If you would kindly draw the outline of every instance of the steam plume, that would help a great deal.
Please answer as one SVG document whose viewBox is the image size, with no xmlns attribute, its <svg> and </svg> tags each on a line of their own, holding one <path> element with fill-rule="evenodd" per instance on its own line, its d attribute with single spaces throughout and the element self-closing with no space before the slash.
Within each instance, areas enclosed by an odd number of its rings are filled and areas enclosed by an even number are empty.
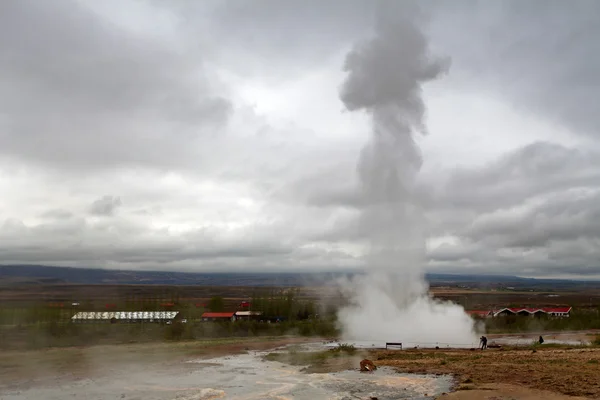
<svg viewBox="0 0 600 400">
<path fill-rule="evenodd" d="M 362 151 L 357 169 L 365 203 L 361 216 L 360 226 L 370 243 L 367 274 L 356 278 L 346 286 L 353 304 L 341 310 L 339 315 L 344 334 L 348 339 L 379 340 L 397 340 L 416 343 L 424 342 L 431 343 L 439 342 L 467 344 L 476 339 L 471 319 L 460 306 L 438 302 L 430 298 L 422 269 L 425 252 L 424 220 L 414 196 L 414 185 L 422 162 L 421 155 L 413 137 L 415 133 L 427 133 L 424 121 L 425 107 L 422 97 L 422 84 L 435 79 L 447 71 L 449 60 L 430 56 L 426 38 L 419 28 L 416 13 L 397 2 L 390 2 L 379 12 L 374 38 L 355 47 L 347 56 L 344 68 L 348 75 L 342 87 L 340 96 L 348 110 L 368 112 L 372 125 L 369 141 Z"/>
</svg>

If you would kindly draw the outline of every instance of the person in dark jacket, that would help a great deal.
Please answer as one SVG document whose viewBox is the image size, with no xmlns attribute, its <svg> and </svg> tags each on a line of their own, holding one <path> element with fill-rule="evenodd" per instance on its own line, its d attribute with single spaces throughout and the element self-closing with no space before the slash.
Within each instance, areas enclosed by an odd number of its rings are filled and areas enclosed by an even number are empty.
<svg viewBox="0 0 600 400">
<path fill-rule="evenodd" d="M 539 339 L 539 343 L 540 345 L 544 343 L 544 340 L 542 336 L 540 334 Z"/>
<path fill-rule="evenodd" d="M 487 338 L 486 336 L 482 336 L 480 339 L 481 350 L 483 350 L 487 348 Z"/>
</svg>

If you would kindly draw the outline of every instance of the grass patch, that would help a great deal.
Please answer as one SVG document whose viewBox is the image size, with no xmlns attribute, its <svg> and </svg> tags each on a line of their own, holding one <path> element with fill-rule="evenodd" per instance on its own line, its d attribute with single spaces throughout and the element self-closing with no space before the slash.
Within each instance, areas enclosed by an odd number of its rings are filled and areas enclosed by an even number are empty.
<svg viewBox="0 0 600 400">
<path fill-rule="evenodd" d="M 176 323 L 168 325 L 149 323 L 119 323 L 115 324 L 103 323 L 76 324 L 69 321 L 57 321 L 25 325 L 9 326 L 0 326 L 0 337 L 4 337 L 0 344 L 0 351 L 11 350 L 41 349 L 45 348 L 137 343 L 152 343 L 229 338 L 240 340 L 251 338 L 263 338 L 269 336 L 283 336 L 289 334 L 304 336 L 328 337 L 337 332 L 333 320 L 295 321 L 268 324 L 255 321 L 217 322 L 189 322 L 185 324 Z M 345 347 L 342 351 L 350 350 Z"/>
<path fill-rule="evenodd" d="M 329 362 L 327 361 L 336 360 L 343 362 L 350 359 L 350 357 L 356 354 L 357 350 L 353 345 L 347 344 L 339 344 L 338 346 L 324 351 L 297 351 L 296 348 L 292 348 L 285 352 L 276 352 L 270 353 L 264 356 L 263 359 L 269 361 L 275 361 L 298 366 L 309 366 L 317 369 L 313 371 L 321 371 L 321 368 Z"/>
<path fill-rule="evenodd" d="M 320 365 L 324 363 L 329 358 L 335 355 L 329 351 L 317 352 L 301 352 L 291 351 L 289 352 L 278 352 L 270 353 L 264 356 L 263 359 L 269 361 L 275 361 L 297 366 Z"/>
<path fill-rule="evenodd" d="M 355 354 L 356 353 L 356 349 L 354 345 L 345 343 L 341 343 L 336 347 L 331 349 L 328 351 L 335 353 L 345 353 L 351 355 Z"/>
</svg>

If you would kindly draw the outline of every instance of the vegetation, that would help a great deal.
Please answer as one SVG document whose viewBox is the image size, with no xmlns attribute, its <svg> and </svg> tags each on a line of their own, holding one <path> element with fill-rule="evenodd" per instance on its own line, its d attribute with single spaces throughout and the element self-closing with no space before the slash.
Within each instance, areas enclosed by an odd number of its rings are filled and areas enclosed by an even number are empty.
<svg viewBox="0 0 600 400">
<path fill-rule="evenodd" d="M 293 348 L 286 352 L 275 352 L 267 354 L 264 358 L 265 360 L 283 362 L 293 365 L 298 365 L 316 367 L 322 367 L 328 360 L 338 358 L 343 358 L 351 356 L 355 354 L 357 350 L 353 345 L 345 344 L 339 344 L 338 346 L 328 350 L 314 352 L 304 351 L 297 351 Z"/>
<path fill-rule="evenodd" d="M 570 317 L 566 318 L 561 318 L 542 316 L 542 317 L 516 316 L 509 316 L 484 319 L 487 333 L 516 333 L 538 331 L 552 331 L 575 330 L 600 329 L 600 310 L 596 309 L 588 309 L 590 310 L 573 311 Z"/>
<path fill-rule="evenodd" d="M 334 318 L 302 320 L 293 319 L 271 324 L 266 321 L 204 322 L 192 317 L 185 323 L 175 321 L 171 324 L 145 323 L 111 323 L 107 321 L 101 321 L 90 323 L 73 323 L 70 319 L 73 313 L 69 310 L 55 309 L 42 306 L 13 309 L 5 308 L 0 310 L 0 335 L 4 338 L 0 343 L 0 349 L 61 347 L 121 343 L 142 343 L 164 341 L 175 341 L 216 338 L 245 338 L 288 335 L 314 336 L 327 337 L 337 336 L 336 322 Z"/>
<path fill-rule="evenodd" d="M 354 345 L 345 343 L 341 343 L 336 347 L 330 349 L 331 352 L 336 353 L 346 353 L 352 355 L 356 353 L 356 349 Z"/>
<path fill-rule="evenodd" d="M 3 300 L 0 307 L 0 349 L 13 348 L 31 348 L 118 343 L 198 340 L 205 338 L 243 338 L 286 335 L 337 337 L 336 310 L 343 300 L 334 297 L 326 307 L 316 301 L 324 294 L 315 288 L 260 288 L 238 287 L 160 287 L 145 285 L 117 286 L 100 285 L 77 288 L 70 286 L 45 288 L 36 286 L 35 295 L 22 295 L 32 288 L 11 287 L 0 290 Z M 600 329 L 600 312 L 597 299 L 590 294 L 561 293 L 560 302 L 574 307 L 571 318 L 537 318 L 514 316 L 481 320 L 489 333 L 500 333 Z M 73 324 L 70 317 L 78 311 L 147 311 L 176 310 L 187 323 L 175 323 L 168 325 L 152 323 L 116 323 L 100 322 L 88 324 Z M 527 305 L 531 300 L 531 294 L 487 292 L 467 293 L 461 291 L 454 300 L 461 299 L 483 310 L 492 303 Z M 251 303 L 249 309 L 262 314 L 254 320 L 229 322 L 201 322 L 201 315 L 206 311 L 239 311 L 242 300 Z M 537 296 L 533 300 L 548 301 L 544 296 Z M 48 302 L 33 302 L 37 299 L 48 298 Z M 443 295 L 452 296 L 452 290 L 448 289 Z M 333 351 L 346 352 L 344 347 Z"/>
<path fill-rule="evenodd" d="M 300 300 L 300 289 L 283 289 L 279 290 L 271 289 L 273 290 L 254 293 L 251 300 L 252 310 L 261 312 L 263 317 L 267 319 L 276 319 L 293 321 L 294 320 L 299 320 L 318 319 L 320 315 L 317 307 L 312 300 Z M 324 312 L 330 316 L 336 312 Z"/>
<path fill-rule="evenodd" d="M 225 304 L 223 298 L 220 296 L 215 296 L 210 299 L 210 300 L 208 304 L 208 309 L 213 312 L 221 312 L 225 310 Z"/>
</svg>

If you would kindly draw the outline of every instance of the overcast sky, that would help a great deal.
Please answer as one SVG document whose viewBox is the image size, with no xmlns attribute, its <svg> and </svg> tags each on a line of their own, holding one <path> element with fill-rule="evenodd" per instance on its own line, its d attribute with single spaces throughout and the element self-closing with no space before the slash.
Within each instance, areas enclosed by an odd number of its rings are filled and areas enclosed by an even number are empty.
<svg viewBox="0 0 600 400">
<path fill-rule="evenodd" d="M 340 100 L 344 60 L 354 44 L 368 39 L 373 32 L 373 0 L 220 0 L 163 2 L 151 0 L 8 0 L 0 2 L 0 262 L 116 268 L 205 271 L 246 270 L 305 271 L 363 267 L 366 244 L 357 225 L 361 210 L 356 164 L 369 133 L 369 118 L 359 112 L 349 113 Z M 446 76 L 423 87 L 428 134 L 419 139 L 423 161 L 416 194 L 427 218 L 427 270 L 434 272 L 500 273 L 530 276 L 600 276 L 600 115 L 597 97 L 600 92 L 600 3 L 594 0 L 560 1 L 428 1 L 423 1 L 420 22 L 435 54 L 452 60 Z"/>
</svg>

